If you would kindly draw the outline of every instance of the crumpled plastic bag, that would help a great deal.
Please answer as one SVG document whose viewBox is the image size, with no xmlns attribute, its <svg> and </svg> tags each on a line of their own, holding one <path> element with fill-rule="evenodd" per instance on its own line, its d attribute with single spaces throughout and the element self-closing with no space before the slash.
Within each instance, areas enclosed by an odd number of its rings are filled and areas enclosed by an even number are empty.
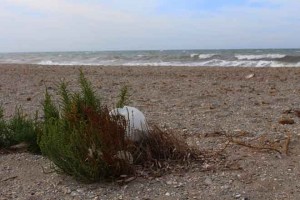
<svg viewBox="0 0 300 200">
<path fill-rule="evenodd" d="M 127 123 L 126 132 L 126 137 L 131 140 L 136 142 L 141 140 L 147 136 L 148 134 L 148 127 L 145 116 L 144 115 L 141 111 L 134 107 L 126 106 L 122 107 L 124 108 L 116 108 L 109 112 L 110 116 L 116 116 L 120 115 L 121 116 L 125 119 Z"/>
</svg>

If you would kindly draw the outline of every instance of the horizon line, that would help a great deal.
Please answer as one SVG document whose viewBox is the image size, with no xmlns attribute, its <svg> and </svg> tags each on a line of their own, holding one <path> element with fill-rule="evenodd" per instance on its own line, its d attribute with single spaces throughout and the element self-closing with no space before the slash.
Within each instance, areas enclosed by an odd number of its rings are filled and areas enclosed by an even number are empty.
<svg viewBox="0 0 300 200">
<path fill-rule="evenodd" d="M 110 50 L 70 50 L 62 51 L 64 50 L 46 51 L 10 51 L 4 52 L 6 51 L 0 51 L 0 54 L 21 53 L 60 53 L 65 52 L 63 53 L 82 52 L 118 52 L 133 51 L 131 52 L 138 51 L 194 51 L 200 51 L 221 50 L 296 50 L 300 49 L 300 47 L 298 48 L 210 48 L 204 49 L 199 48 L 199 49 L 194 48 L 188 49 L 142 49 L 128 50 L 124 49 L 116 50 L 118 49 Z"/>
</svg>

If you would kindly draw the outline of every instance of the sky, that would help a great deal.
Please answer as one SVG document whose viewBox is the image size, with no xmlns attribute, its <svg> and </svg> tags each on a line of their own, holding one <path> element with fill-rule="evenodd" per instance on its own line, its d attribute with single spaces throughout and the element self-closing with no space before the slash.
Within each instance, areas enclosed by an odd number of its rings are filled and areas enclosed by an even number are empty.
<svg viewBox="0 0 300 200">
<path fill-rule="evenodd" d="M 170 0 L 0 0 L 0 52 L 28 52 L 51 51 L 87 51 L 110 50 L 150 50 L 181 49 L 225 49 L 280 48 L 300 48 L 300 0 L 294 0 Z"/>
</svg>

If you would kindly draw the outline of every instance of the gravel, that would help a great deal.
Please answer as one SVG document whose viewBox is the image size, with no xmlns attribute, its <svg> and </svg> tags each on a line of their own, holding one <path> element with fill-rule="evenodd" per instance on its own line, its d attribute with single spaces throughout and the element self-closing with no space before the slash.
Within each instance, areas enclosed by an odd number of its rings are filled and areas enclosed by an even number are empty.
<svg viewBox="0 0 300 200">
<path fill-rule="evenodd" d="M 186 171 L 180 171 L 168 174 L 161 177 L 138 178 L 125 185 L 104 182 L 100 183 L 88 184 L 81 183 L 66 175 L 51 170 L 51 163 L 46 157 L 25 153 L 0 154 L 0 199 L 207 199 L 300 199 L 300 167 L 299 163 L 300 151 L 299 143 L 300 135 L 299 118 L 296 114 L 300 107 L 300 68 L 232 68 L 174 67 L 83 67 L 85 74 L 92 82 L 97 93 L 101 94 L 104 102 L 113 107 L 120 88 L 124 85 L 129 85 L 131 94 L 131 106 L 137 107 L 144 113 L 151 124 L 155 124 L 164 129 L 170 129 L 182 136 L 190 144 L 197 145 L 201 149 L 220 149 L 224 144 L 217 133 L 224 132 L 232 134 L 243 131 L 249 133 L 249 138 L 265 135 L 270 140 L 285 138 L 287 134 L 291 134 L 289 149 L 289 155 L 272 152 L 263 152 L 239 146 L 231 146 L 226 149 L 225 156 L 226 162 L 235 164 L 239 168 L 233 169 L 219 169 L 204 171 L 202 166 L 194 166 Z M 60 66 L 8 65 L 0 64 L 0 101 L 5 109 L 5 118 L 12 117 L 16 105 L 22 105 L 25 111 L 33 115 L 37 109 L 41 110 L 41 103 L 46 86 L 53 95 L 57 93 L 56 84 L 63 78 L 69 82 L 71 90 L 79 89 L 76 82 L 79 67 Z M 288 123 L 279 123 L 283 119 Z M 209 168 L 209 162 L 203 166 Z"/>
</svg>

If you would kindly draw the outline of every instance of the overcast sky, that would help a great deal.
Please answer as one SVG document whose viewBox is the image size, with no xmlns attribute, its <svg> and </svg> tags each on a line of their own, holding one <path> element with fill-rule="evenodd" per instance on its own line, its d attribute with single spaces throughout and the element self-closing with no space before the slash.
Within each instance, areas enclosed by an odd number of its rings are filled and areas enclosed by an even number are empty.
<svg viewBox="0 0 300 200">
<path fill-rule="evenodd" d="M 253 48 L 300 48 L 300 0 L 174 0 L 0 0 L 0 52 L 56 51 L 121 50 L 162 49 L 210 49 Z"/>
</svg>

